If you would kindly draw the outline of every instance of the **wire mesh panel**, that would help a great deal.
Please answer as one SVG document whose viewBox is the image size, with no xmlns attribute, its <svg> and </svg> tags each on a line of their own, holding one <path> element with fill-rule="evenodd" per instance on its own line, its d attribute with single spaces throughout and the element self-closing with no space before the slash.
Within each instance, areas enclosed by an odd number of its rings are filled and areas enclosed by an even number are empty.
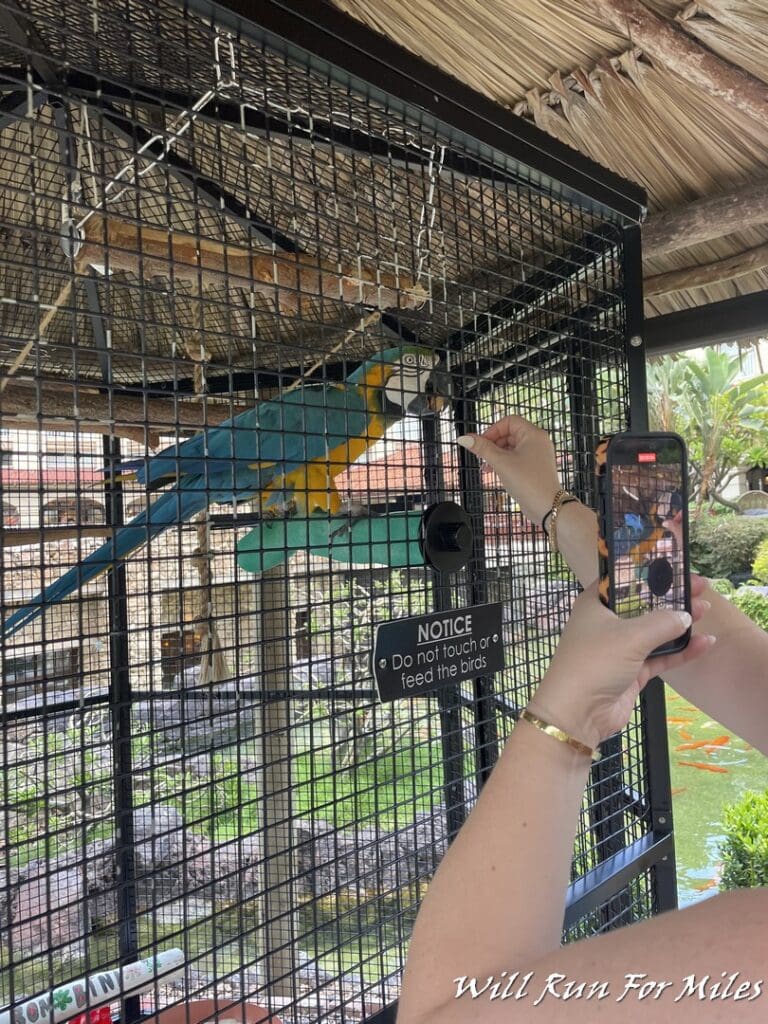
<svg viewBox="0 0 768 1024">
<path fill-rule="evenodd" d="M 592 454 L 599 434 L 628 425 L 628 339 L 632 316 L 625 244 L 632 206 L 584 195 L 404 100 L 363 84 L 270 33 L 167 3 L 32 0 L 24 10 L 3 4 L 0 50 L 0 415 L 2 423 L 2 803 L 0 1004 L 22 1021 L 67 1020 L 104 1002 L 130 1021 L 189 1000 L 206 1000 L 195 1019 L 367 1020 L 395 1001 L 414 916 L 441 855 L 469 812 L 517 715 L 544 672 L 576 591 L 576 582 L 489 474 L 454 439 L 515 411 L 551 431 L 567 487 L 592 501 Z M 609 744 L 586 793 L 574 858 L 569 935 L 582 935 L 647 915 L 658 907 L 650 847 L 653 814 L 641 713 Z M 371 651 L 378 622 L 501 601 L 507 667 L 490 674 L 479 660 L 456 681 L 423 677 L 412 697 L 380 702 L 371 675 Z M 428 565 L 418 539 L 424 510 L 449 499 L 471 515 L 471 549 L 463 567 L 445 573 Z M 644 847 L 645 857 L 625 878 L 601 871 L 615 856 Z"/>
</svg>

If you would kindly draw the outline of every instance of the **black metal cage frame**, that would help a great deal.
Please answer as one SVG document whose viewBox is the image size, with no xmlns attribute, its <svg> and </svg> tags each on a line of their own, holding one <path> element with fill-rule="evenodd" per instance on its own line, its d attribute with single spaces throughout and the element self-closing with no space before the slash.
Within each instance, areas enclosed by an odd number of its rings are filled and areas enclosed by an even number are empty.
<svg viewBox="0 0 768 1024">
<path fill-rule="evenodd" d="M 639 225 L 645 213 L 645 194 L 327 5 L 309 7 L 299 0 L 232 1 L 226 6 L 202 0 L 158 6 L 158 23 L 174 9 L 197 30 L 251 44 L 308 73 L 350 97 L 363 97 L 375 113 L 366 124 L 331 116 L 214 95 L 199 120 L 230 127 L 299 152 L 304 148 L 371 161 L 429 180 L 435 157 L 418 133 L 439 142 L 441 170 L 452 181 L 527 192 L 542 221 L 551 216 L 553 244 L 502 292 L 503 270 L 488 284 L 474 285 L 472 302 L 453 301 L 440 314 L 420 320 L 400 310 L 381 311 L 379 337 L 388 345 L 428 343 L 453 369 L 452 424 L 458 434 L 478 429 L 505 390 L 559 374 L 566 389 L 570 487 L 587 503 L 595 502 L 591 454 L 604 427 L 647 429 Z M 97 106 L 103 129 L 127 145 L 129 152 L 162 164 L 166 182 L 188 189 L 196 205 L 241 227 L 251 244 L 290 256 L 302 250 L 285 217 L 271 217 L 241 194 L 168 144 L 167 112 L 193 109 L 196 94 L 157 81 L 121 80 L 117 74 L 51 53 L 35 17 L 14 6 L 1 6 L 0 26 L 21 67 L 0 67 L 0 132 L 50 105 L 70 191 L 76 179 L 78 156 L 71 107 L 79 102 Z M 622 766 L 624 735 L 606 742 L 603 760 L 593 768 L 587 817 L 596 862 L 575 868 L 563 926 L 567 937 L 578 938 L 677 905 L 663 689 L 659 679 L 646 686 L 629 742 L 634 752 L 630 777 Z M 109 689 L 95 694 L 77 693 L 53 706 L 3 702 L 4 731 L 27 719 L 109 708 L 112 751 L 117 877 L 118 961 L 128 965 L 146 955 L 138 927 L 132 708 L 146 693 L 132 688 L 128 584 L 124 565 L 107 576 Z M 456 834 L 495 762 L 504 730 L 523 706 L 491 675 L 477 675 L 467 686 L 443 686 L 433 694 L 442 755 L 441 806 L 428 817 L 433 832 L 437 816 L 447 842 Z M 454 581 L 424 569 L 431 611 L 483 604 L 499 596 L 484 540 L 487 484 L 475 459 L 460 450 L 452 478 L 439 428 L 427 420 L 422 427 L 420 500 L 426 505 L 453 496 L 473 518 L 472 570 Z M 134 379 L 113 367 L 124 355 L 114 347 L 115 313 L 105 303 L 105 281 L 93 272 L 79 276 L 96 367 L 85 383 L 112 402 L 123 396 L 170 397 L 178 403 L 200 391 L 200 377 L 182 374 L 171 359 L 165 378 L 154 353 Z M 315 368 L 296 334 L 279 358 L 228 360 L 226 353 L 210 361 L 203 378 L 205 398 L 272 394 L 297 382 L 341 383 L 366 357 L 360 346 L 344 360 L 330 355 Z M 238 698 L 265 707 L 309 700 L 308 691 L 282 685 L 256 685 L 243 668 L 237 675 Z M 346 690 L 333 685 L 313 688 L 311 699 L 377 700 L 369 679 L 354 677 Z M 108 472 L 104 493 L 107 529 L 117 529 L 126 521 L 124 489 Z M 241 528 L 262 519 L 236 510 L 207 519 L 213 532 Z M 122 465 L 121 438 L 105 433 L 102 454 L 107 471 Z M 124 999 L 121 1019 L 128 1024 L 143 1015 L 138 996 Z M 51 375 L 38 334 L 35 351 L 37 385 Z M 21 998 L 11 968 L 0 1002 L 15 1005 Z M 18 354 L 18 343 L 4 331 L 6 369 Z M 364 1019 L 394 1021 L 395 1003 L 388 1004 Z M 608 364 L 617 395 L 609 399 L 600 372 Z M 574 223 L 560 238 L 555 221 L 572 210 Z M 389 135 L 382 127 L 388 117 L 412 128 Z M 210 706 L 211 693 L 198 691 L 190 699 Z M 38 393 L 40 429 L 46 414 Z M 12 795 L 5 793 L 6 827 Z M 61 245 L 78 244 L 64 232 Z"/>
</svg>

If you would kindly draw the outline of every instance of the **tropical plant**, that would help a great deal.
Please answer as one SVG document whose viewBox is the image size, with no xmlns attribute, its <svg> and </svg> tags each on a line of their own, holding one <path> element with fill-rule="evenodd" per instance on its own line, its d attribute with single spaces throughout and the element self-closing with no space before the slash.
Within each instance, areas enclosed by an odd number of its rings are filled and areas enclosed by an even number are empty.
<svg viewBox="0 0 768 1024">
<path fill-rule="evenodd" d="M 738 589 L 731 599 L 733 604 L 737 607 L 762 629 L 768 632 L 768 599 L 752 587 L 746 586 Z"/>
<path fill-rule="evenodd" d="M 762 584 L 768 585 L 768 536 L 762 541 L 757 550 L 753 564 L 752 569 L 753 576 Z"/>
<path fill-rule="evenodd" d="M 691 500 L 695 503 L 698 517 L 705 502 L 735 507 L 722 493 L 744 463 L 759 464 L 768 453 L 768 374 L 742 381 L 738 380 L 741 367 L 739 358 L 710 348 L 699 358 L 687 356 L 665 357 L 648 365 L 648 385 L 650 420 L 653 429 L 674 430 L 683 436 L 688 446 Z"/>
<path fill-rule="evenodd" d="M 753 564 L 760 544 L 768 538 L 768 517 L 741 516 L 728 513 L 720 516 L 703 516 L 691 524 L 690 535 L 690 556 L 693 567 L 699 572 L 709 577 L 722 578 L 751 573 Z"/>
<path fill-rule="evenodd" d="M 722 847 L 723 871 L 720 884 L 721 889 L 750 888 L 768 884 L 768 790 L 761 793 L 746 791 L 738 801 L 725 807 L 723 817 L 724 821 L 725 841 Z"/>
</svg>

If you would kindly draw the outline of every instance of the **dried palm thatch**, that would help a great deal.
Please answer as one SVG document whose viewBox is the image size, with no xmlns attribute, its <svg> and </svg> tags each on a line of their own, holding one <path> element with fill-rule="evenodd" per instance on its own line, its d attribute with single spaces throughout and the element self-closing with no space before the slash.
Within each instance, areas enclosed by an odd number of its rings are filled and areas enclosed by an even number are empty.
<svg viewBox="0 0 768 1024">
<path fill-rule="evenodd" d="M 765 154 L 768 143 L 768 122 L 759 123 L 683 80 L 679 74 L 638 50 L 628 31 L 623 37 L 592 13 L 593 5 L 569 0 L 555 4 L 545 0 L 526 0 L 489 5 L 463 0 L 444 4 L 431 0 L 404 5 L 391 0 L 333 0 L 340 8 L 537 124 L 543 130 L 647 188 L 653 212 L 766 179 Z M 766 228 L 755 228 L 653 259 L 645 269 L 649 278 L 698 265 L 723 264 L 716 281 L 686 289 L 683 275 L 674 291 L 648 297 L 647 314 L 653 315 L 768 288 L 768 274 L 755 254 L 768 240 Z M 687 5 L 646 1 L 647 7 L 673 22 L 734 66 L 768 82 L 768 4 L 763 0 L 705 0 Z"/>
</svg>

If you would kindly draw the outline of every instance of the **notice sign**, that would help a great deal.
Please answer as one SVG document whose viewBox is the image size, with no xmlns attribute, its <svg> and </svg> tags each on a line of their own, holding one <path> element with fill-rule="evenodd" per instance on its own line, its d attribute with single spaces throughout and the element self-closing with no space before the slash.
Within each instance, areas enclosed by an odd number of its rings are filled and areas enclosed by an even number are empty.
<svg viewBox="0 0 768 1024">
<path fill-rule="evenodd" d="M 501 670 L 504 666 L 502 631 L 502 603 L 493 603 L 383 623 L 377 627 L 373 657 L 373 672 L 381 702 L 385 702 L 404 697 L 414 697 L 467 679 Z"/>
</svg>

